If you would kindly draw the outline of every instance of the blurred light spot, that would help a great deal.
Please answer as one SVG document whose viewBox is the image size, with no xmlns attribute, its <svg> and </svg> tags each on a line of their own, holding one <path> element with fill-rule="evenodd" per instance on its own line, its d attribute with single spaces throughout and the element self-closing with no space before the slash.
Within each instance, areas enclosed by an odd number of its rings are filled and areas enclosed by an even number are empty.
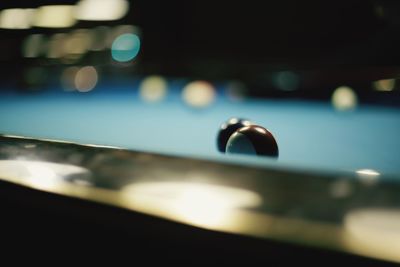
<svg viewBox="0 0 400 267">
<path fill-rule="evenodd" d="M 32 21 L 35 13 L 35 9 L 26 9 L 14 8 L 12 9 L 5 9 L 0 12 L 0 28 L 7 29 L 27 29 L 31 28 Z"/>
<path fill-rule="evenodd" d="M 88 92 L 92 90 L 96 85 L 98 81 L 98 74 L 96 70 L 93 66 L 87 66 L 80 68 L 76 74 L 76 75 L 74 80 L 76 89 L 80 92 Z"/>
<path fill-rule="evenodd" d="M 139 87 L 139 92 L 140 96 L 144 101 L 149 102 L 158 102 L 164 99 L 166 95 L 168 87 L 167 81 L 163 78 L 164 77 L 153 75 L 155 76 L 150 76 L 144 79 L 141 83 Z"/>
<path fill-rule="evenodd" d="M 332 95 L 332 99 L 331 99 L 333 107 L 336 109 L 341 111 L 352 110 L 356 108 L 358 102 L 356 93 L 354 92 L 352 88 L 346 86 L 342 86 L 337 88 L 336 88 Z"/>
<path fill-rule="evenodd" d="M 213 85 L 208 82 L 204 81 L 195 81 L 188 84 L 183 88 L 182 95 L 183 101 L 190 106 L 198 108 L 202 108 L 208 106 L 215 100 L 216 94 L 215 90 L 213 86 Z"/>
<path fill-rule="evenodd" d="M 348 244 L 358 250 L 359 249 L 367 250 L 374 255 L 385 255 L 385 257 L 394 257 L 400 260 L 399 250 L 400 252 L 400 209 L 378 208 L 366 208 L 352 211 L 345 215 L 344 220 L 344 225 L 346 232 L 348 235 L 346 239 Z"/>
<path fill-rule="evenodd" d="M 377 17 L 380 18 L 384 18 L 385 14 L 384 9 L 381 5 L 377 5 L 374 7 L 374 11 Z"/>
<path fill-rule="evenodd" d="M 47 82 L 48 76 L 46 69 L 42 67 L 32 67 L 27 69 L 24 73 L 24 81 L 28 87 L 32 88 L 30 89 L 35 89 L 34 87 L 40 87 Z M 40 89 L 41 88 L 36 88 L 36 89 Z"/>
<path fill-rule="evenodd" d="M 254 207 L 261 205 L 263 199 L 257 193 L 247 190 L 217 185 L 195 183 L 175 182 L 150 182 L 148 183 L 139 183 L 130 185 L 124 188 L 124 192 L 129 201 L 139 205 L 144 205 L 152 208 L 159 209 L 172 215 L 198 225 L 213 226 L 218 226 L 232 223 L 230 217 L 235 209 Z"/>
<path fill-rule="evenodd" d="M 299 83 L 299 79 L 298 75 L 293 72 L 289 71 L 284 71 L 278 73 L 275 78 L 275 86 L 279 89 L 285 91 L 293 91 L 297 89 L 298 89 Z"/>
<path fill-rule="evenodd" d="M 135 58 L 139 52 L 140 48 L 140 41 L 139 37 L 135 34 L 123 34 L 119 36 L 113 41 L 111 50 L 112 58 L 117 61 L 122 62 L 127 62 Z"/>
<path fill-rule="evenodd" d="M 62 73 L 61 78 L 61 84 L 64 90 L 67 91 L 74 91 L 77 89 L 75 85 L 75 77 L 79 70 L 79 67 L 73 66 L 65 69 L 64 70 Z"/>
<path fill-rule="evenodd" d="M 235 102 L 244 100 L 246 96 L 246 93 L 247 89 L 245 84 L 239 81 L 231 81 L 226 87 L 226 94 L 228 99 Z"/>
<path fill-rule="evenodd" d="M 375 90 L 380 91 L 392 91 L 394 89 L 395 85 L 395 79 L 382 79 L 384 80 L 380 80 L 373 82 L 373 86 Z"/>
<path fill-rule="evenodd" d="M 66 60 L 70 60 L 73 61 L 79 59 L 83 54 L 87 52 L 91 44 L 91 41 L 89 31 L 85 29 L 80 29 L 72 32 L 68 35 L 64 41 L 63 46 L 63 54 Z"/>
<path fill-rule="evenodd" d="M 53 59 L 58 59 L 63 57 L 64 55 L 64 45 L 67 38 L 67 34 L 63 33 L 55 33 L 50 39 L 48 44 L 47 53 L 47 57 Z"/>
<path fill-rule="evenodd" d="M 38 161 L 18 160 L 0 160 L 0 172 L 3 178 L 39 189 L 44 190 L 49 190 L 57 188 L 63 185 L 63 181 L 69 176 L 74 175 L 86 174 L 90 173 L 87 169 L 73 165 Z"/>
<path fill-rule="evenodd" d="M 117 20 L 123 18 L 127 13 L 129 9 L 129 5 L 128 1 L 124 0 L 82 0 L 77 3 L 75 11 L 75 17 L 80 20 L 95 21 L 106 21 Z"/>
<path fill-rule="evenodd" d="M 351 183 L 347 180 L 337 180 L 330 185 L 330 193 L 333 198 L 344 198 L 350 196 L 353 191 L 353 189 Z"/>
<path fill-rule="evenodd" d="M 30 58 L 34 58 L 39 56 L 43 51 L 43 47 L 45 43 L 44 35 L 42 34 L 32 34 L 27 36 L 27 37 L 24 41 L 22 48 L 22 53 L 24 57 Z"/>
<path fill-rule="evenodd" d="M 113 40 L 109 41 L 109 40 L 111 33 L 111 31 L 109 27 L 104 26 L 100 26 L 95 28 L 90 32 L 91 36 L 91 45 L 89 49 L 93 51 L 100 51 L 105 49 L 110 46 L 109 43 L 111 44 Z"/>
<path fill-rule="evenodd" d="M 49 5 L 47 6 L 43 6 L 39 7 L 35 13 L 33 25 L 38 27 L 51 28 L 62 28 L 69 27 L 73 26 L 76 22 L 73 11 L 74 11 L 74 6 L 70 5 Z"/>
<path fill-rule="evenodd" d="M 357 176 L 359 177 L 361 182 L 367 185 L 373 185 L 377 183 L 379 179 L 380 173 L 374 170 L 370 169 L 361 169 L 356 171 Z"/>
</svg>

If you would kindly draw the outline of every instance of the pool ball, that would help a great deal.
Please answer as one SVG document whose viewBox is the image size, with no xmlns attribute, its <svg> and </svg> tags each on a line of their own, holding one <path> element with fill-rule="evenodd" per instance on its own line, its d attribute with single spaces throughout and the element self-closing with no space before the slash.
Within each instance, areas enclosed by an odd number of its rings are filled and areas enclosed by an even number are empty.
<svg viewBox="0 0 400 267">
<path fill-rule="evenodd" d="M 228 140 L 233 133 L 237 130 L 243 127 L 252 125 L 253 123 L 250 121 L 246 119 L 238 118 L 231 118 L 220 126 L 220 127 L 217 138 L 217 147 L 219 151 L 223 153 L 226 151 L 226 147 Z"/>
<path fill-rule="evenodd" d="M 276 141 L 273 135 L 266 129 L 260 126 L 256 125 L 249 125 L 251 126 L 246 126 L 239 129 L 231 135 L 227 142 L 226 151 L 228 153 L 236 153 L 254 155 L 258 155 L 274 157 L 278 157 L 279 153 L 278 146 Z"/>
</svg>

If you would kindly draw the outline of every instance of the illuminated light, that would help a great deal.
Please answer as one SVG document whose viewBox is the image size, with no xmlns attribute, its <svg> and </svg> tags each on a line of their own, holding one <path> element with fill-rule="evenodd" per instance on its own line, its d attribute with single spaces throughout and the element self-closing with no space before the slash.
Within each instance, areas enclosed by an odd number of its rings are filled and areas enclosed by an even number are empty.
<svg viewBox="0 0 400 267">
<path fill-rule="evenodd" d="M 55 34 L 51 37 L 49 42 L 48 45 L 47 53 L 47 57 L 53 59 L 57 59 L 61 58 L 65 55 L 64 52 L 64 45 L 65 41 L 67 38 L 67 34 L 63 33 L 58 33 L 56 34 Z"/>
<path fill-rule="evenodd" d="M 332 95 L 332 97 L 331 101 L 334 108 L 340 111 L 346 111 L 353 110 L 357 107 L 358 101 L 357 96 L 353 89 L 347 86 L 341 86 L 337 88 L 336 88 Z"/>
<path fill-rule="evenodd" d="M 230 223 L 230 219 L 233 212 L 237 209 L 261 206 L 262 200 L 261 196 L 254 192 L 247 190 L 218 185 L 178 182 L 150 182 L 144 183 L 131 184 L 123 189 L 125 197 L 133 204 L 149 206 L 163 211 L 169 213 L 193 224 L 213 227 L 223 225 Z"/>
<path fill-rule="evenodd" d="M 104 26 L 100 26 L 95 28 L 90 32 L 91 36 L 91 41 L 92 39 L 91 45 L 89 49 L 92 51 L 101 51 L 111 46 L 113 38 L 110 42 L 110 39 L 111 31 L 109 27 Z"/>
<path fill-rule="evenodd" d="M 65 69 L 64 70 L 62 73 L 61 78 L 61 84 L 65 92 L 66 91 L 74 91 L 77 89 L 75 85 L 75 77 L 79 70 L 79 67 L 73 66 Z"/>
<path fill-rule="evenodd" d="M 344 226 L 347 234 L 346 243 L 355 250 L 367 250 L 370 254 L 382 257 L 396 258 L 400 260 L 400 209 L 368 208 L 351 211 L 344 217 Z"/>
<path fill-rule="evenodd" d="M 375 90 L 380 91 L 392 91 L 395 87 L 395 83 L 396 83 L 395 79 L 382 79 L 384 80 L 380 80 L 373 82 L 373 86 Z"/>
<path fill-rule="evenodd" d="M 24 73 L 24 80 L 27 85 L 33 87 L 37 86 L 39 87 L 35 89 L 41 89 L 40 86 L 46 82 L 48 78 L 48 75 L 46 69 L 42 67 L 30 67 L 32 68 L 28 68 Z"/>
<path fill-rule="evenodd" d="M 202 108 L 208 106 L 214 101 L 216 97 L 216 93 L 214 88 L 213 85 L 208 82 L 204 81 L 195 81 L 188 84 L 183 88 L 182 95 L 183 101 L 190 106 L 197 108 Z"/>
<path fill-rule="evenodd" d="M 139 94 L 142 99 L 147 102 L 158 102 L 164 99 L 167 93 L 168 86 L 167 82 L 163 77 L 154 75 L 155 76 L 150 76 L 144 79 L 141 83 L 139 87 Z"/>
<path fill-rule="evenodd" d="M 44 35 L 42 34 L 30 34 L 25 40 L 22 46 L 22 52 L 23 56 L 29 58 L 33 58 L 37 57 L 42 53 L 44 49 L 43 48 L 45 42 Z"/>
<path fill-rule="evenodd" d="M 330 186 L 330 193 L 333 198 L 343 198 L 347 197 L 351 195 L 353 191 L 353 188 L 350 182 L 346 180 L 340 180 L 333 182 Z"/>
<path fill-rule="evenodd" d="M 275 86 L 279 89 L 285 91 L 293 91 L 297 89 L 298 89 L 299 83 L 299 79 L 298 75 L 293 72 L 289 71 L 282 71 L 284 72 L 279 72 L 275 77 Z"/>
<path fill-rule="evenodd" d="M 124 0 L 82 0 L 77 3 L 75 11 L 75 15 L 76 19 L 80 20 L 95 21 L 108 21 L 117 20 L 123 18 L 127 13 L 129 9 L 129 5 L 128 1 Z"/>
<path fill-rule="evenodd" d="M 374 8 L 375 13 L 378 18 L 384 18 L 385 14 L 383 6 L 378 5 L 377 4 Z"/>
<path fill-rule="evenodd" d="M 94 89 L 98 81 L 98 74 L 96 70 L 93 66 L 85 66 L 78 70 L 78 72 L 76 73 L 74 81 L 75 87 L 79 92 L 88 92 Z"/>
<path fill-rule="evenodd" d="M 74 15 L 74 6 L 70 5 L 49 5 L 47 6 L 43 6 L 39 7 L 35 13 L 33 24 L 34 26 L 46 28 L 64 28 L 73 26 L 76 22 Z"/>
<path fill-rule="evenodd" d="M 14 8 L 12 9 L 5 9 L 0 12 L 0 28 L 7 29 L 27 29 L 31 28 L 32 21 L 35 13 L 35 9 L 24 9 Z"/>
<path fill-rule="evenodd" d="M 367 185 L 373 185 L 377 183 L 379 179 L 380 173 L 374 170 L 370 169 L 361 169 L 356 171 L 357 176 L 359 177 L 361 182 Z"/>
<path fill-rule="evenodd" d="M 89 170 L 78 166 L 66 164 L 24 160 L 0 160 L 0 176 L 3 178 L 9 179 L 15 182 L 19 182 L 37 189 L 45 190 L 49 190 L 57 188 L 67 181 L 68 177 L 79 175 L 84 176 L 89 174 Z"/>
<path fill-rule="evenodd" d="M 79 29 L 81 30 L 76 30 L 67 36 L 63 44 L 63 50 L 64 58 L 65 56 L 68 61 L 68 59 L 73 60 L 79 59 L 83 54 L 87 52 L 91 44 L 91 39 L 89 33 L 89 31 L 85 29 Z"/>
<path fill-rule="evenodd" d="M 229 100 L 236 102 L 245 100 L 246 94 L 247 89 L 245 84 L 239 81 L 233 81 L 229 83 L 226 88 L 226 94 Z"/>
<path fill-rule="evenodd" d="M 113 41 L 111 49 L 111 54 L 113 59 L 120 62 L 127 62 L 132 60 L 136 57 L 139 52 L 140 48 L 140 41 L 139 37 L 135 34 L 131 34 L 127 33 L 129 34 L 123 34 L 119 36 Z"/>
</svg>

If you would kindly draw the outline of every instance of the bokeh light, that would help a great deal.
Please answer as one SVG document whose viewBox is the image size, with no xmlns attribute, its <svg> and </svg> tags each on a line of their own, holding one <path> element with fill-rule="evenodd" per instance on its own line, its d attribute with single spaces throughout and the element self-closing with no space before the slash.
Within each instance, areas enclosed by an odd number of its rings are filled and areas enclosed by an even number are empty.
<svg viewBox="0 0 400 267">
<path fill-rule="evenodd" d="M 381 80 L 380 80 L 373 82 L 373 88 L 378 91 L 391 91 L 395 88 L 396 80 L 394 79 L 383 79 Z"/>
<path fill-rule="evenodd" d="M 206 81 L 194 81 L 184 86 L 182 93 L 182 98 L 184 102 L 188 105 L 192 107 L 198 108 L 202 108 L 210 105 L 216 99 L 216 94 L 214 86 L 210 83 Z"/>
<path fill-rule="evenodd" d="M 91 45 L 89 49 L 89 50 L 94 51 L 101 51 L 107 48 L 112 42 L 112 39 L 110 42 L 109 39 L 111 34 L 111 30 L 110 27 L 104 26 L 98 26 L 90 31 L 91 39 Z"/>
<path fill-rule="evenodd" d="M 89 30 L 85 29 L 77 29 L 79 30 L 74 30 L 74 31 L 67 35 L 66 39 L 64 40 L 63 47 L 64 53 L 63 51 L 64 57 L 68 60 L 73 60 L 71 61 L 78 59 L 85 53 L 86 53 L 91 45 L 91 35 L 89 34 Z"/>
<path fill-rule="evenodd" d="M 111 54 L 113 59 L 119 62 L 127 62 L 132 60 L 136 57 L 139 52 L 140 48 L 140 39 L 136 34 L 126 33 L 128 34 L 123 34 L 119 36 L 113 41 L 111 49 Z"/>
<path fill-rule="evenodd" d="M 346 111 L 353 110 L 357 107 L 358 101 L 357 95 L 356 94 L 353 89 L 347 86 L 340 86 L 334 90 L 331 100 L 333 107 L 337 110 L 342 111 Z"/>
<path fill-rule="evenodd" d="M 56 33 L 50 38 L 47 49 L 47 57 L 53 59 L 58 59 L 64 56 L 64 45 L 65 41 L 67 38 L 67 34 L 63 33 Z"/>
<path fill-rule="evenodd" d="M 78 70 L 75 76 L 74 82 L 75 84 L 76 89 L 80 92 L 88 92 L 94 89 L 97 84 L 98 80 L 98 74 L 96 69 L 92 66 L 85 66 Z"/>
<path fill-rule="evenodd" d="M 226 90 L 225 88 L 226 95 L 229 100 L 234 102 L 243 101 L 246 97 L 247 88 L 245 84 L 239 81 L 230 81 L 226 86 Z"/>
<path fill-rule="evenodd" d="M 31 58 L 39 57 L 44 50 L 45 42 L 46 42 L 45 38 L 43 34 L 32 34 L 27 36 L 23 43 L 22 48 L 22 53 L 24 57 Z"/>
<path fill-rule="evenodd" d="M 24 73 L 24 82 L 28 89 L 35 90 L 41 90 L 43 89 L 43 85 L 47 82 L 48 78 L 48 72 L 44 67 L 38 66 L 34 66 L 36 67 L 31 67 L 25 70 Z"/>
<path fill-rule="evenodd" d="M 141 98 L 142 99 L 147 102 L 158 102 L 163 100 L 167 94 L 168 86 L 166 79 L 161 76 L 154 75 L 152 76 L 146 77 L 141 83 L 139 87 L 139 94 Z"/>
<path fill-rule="evenodd" d="M 75 15 L 76 19 L 82 20 L 93 21 L 108 21 L 117 20 L 123 18 L 127 13 L 129 9 L 129 5 L 128 1 L 124 0 L 82 0 L 77 3 L 75 10 Z"/>
<path fill-rule="evenodd" d="M 77 89 L 75 85 L 75 77 L 79 70 L 79 67 L 73 66 L 72 67 L 68 67 L 63 70 L 61 77 L 61 84 L 64 90 L 67 91 L 74 91 Z"/>
<path fill-rule="evenodd" d="M 34 16 L 33 25 L 38 27 L 49 28 L 64 28 L 73 26 L 76 22 L 74 15 L 74 5 L 48 5 L 46 6 L 42 6 L 37 9 Z"/>
<path fill-rule="evenodd" d="M 28 9 L 14 8 L 12 9 L 5 9 L 0 12 L 0 28 L 7 29 L 27 29 L 31 28 L 33 18 L 35 13 L 35 9 Z"/>
<path fill-rule="evenodd" d="M 293 72 L 289 71 L 282 71 L 277 74 L 274 79 L 275 86 L 279 89 L 285 91 L 293 91 L 297 89 L 298 89 L 299 83 L 299 79 L 298 75 Z"/>
</svg>

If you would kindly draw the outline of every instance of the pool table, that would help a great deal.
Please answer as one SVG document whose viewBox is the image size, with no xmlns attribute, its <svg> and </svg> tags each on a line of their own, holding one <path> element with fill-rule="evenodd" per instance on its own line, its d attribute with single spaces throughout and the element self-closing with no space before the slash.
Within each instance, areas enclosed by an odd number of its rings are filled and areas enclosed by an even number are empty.
<svg viewBox="0 0 400 267">
<path fill-rule="evenodd" d="M 400 79 L 400 4 L 390 0 L 302 1 L 289 0 L 240 2 L 207 0 L 196 1 L 134 0 L 63 0 L 55 1 L 3 1 L 0 5 L 0 238 L 4 248 L 1 259 L 11 255 L 13 264 L 19 259 L 38 260 L 40 265 L 52 256 L 60 263 L 72 259 L 73 266 L 81 263 L 81 257 L 104 263 L 110 257 L 112 264 L 156 263 L 166 265 L 184 264 L 239 263 L 245 266 L 260 263 L 267 265 L 297 264 L 383 266 L 400 263 Z M 220 153 L 217 148 L 217 138 L 221 125 L 231 118 L 243 118 L 269 130 L 276 139 L 280 154 L 278 158 L 239 153 Z M 236 147 L 228 152 L 244 152 Z"/>
<path fill-rule="evenodd" d="M 71 238 L 68 233 L 80 232 L 93 238 L 95 231 L 100 231 L 110 239 L 115 239 L 112 233 L 144 241 L 152 236 L 159 245 L 144 244 L 140 247 L 168 254 L 164 246 L 175 247 L 193 259 L 200 248 L 207 255 L 243 262 L 281 260 L 289 253 L 303 262 L 312 257 L 321 261 L 327 257 L 342 263 L 376 262 L 382 264 L 400 261 L 398 254 L 399 234 L 400 150 L 400 110 L 395 107 L 360 104 L 352 111 L 336 111 L 330 102 L 301 99 L 273 99 L 250 97 L 234 101 L 226 95 L 224 86 L 217 86 L 214 100 L 209 106 L 201 108 L 188 106 L 182 99 L 182 83 L 171 82 L 165 100 L 155 103 L 144 102 L 139 93 L 140 77 L 127 83 L 99 83 L 95 90 L 84 93 L 64 91 L 55 85 L 46 91 L 23 93 L 10 89 L 0 93 L 0 175 L 5 203 L 12 202 L 22 196 L 34 210 L 17 216 L 30 219 L 39 228 L 52 227 L 47 219 L 56 225 L 84 225 L 63 232 L 64 239 Z M 216 138 L 220 125 L 231 117 L 247 118 L 268 129 L 275 135 L 279 148 L 279 158 L 234 154 L 223 154 L 217 151 Z M 17 206 L 29 205 L 19 198 Z M 9 212 L 15 216 L 15 211 L 11 207 Z"/>
</svg>

